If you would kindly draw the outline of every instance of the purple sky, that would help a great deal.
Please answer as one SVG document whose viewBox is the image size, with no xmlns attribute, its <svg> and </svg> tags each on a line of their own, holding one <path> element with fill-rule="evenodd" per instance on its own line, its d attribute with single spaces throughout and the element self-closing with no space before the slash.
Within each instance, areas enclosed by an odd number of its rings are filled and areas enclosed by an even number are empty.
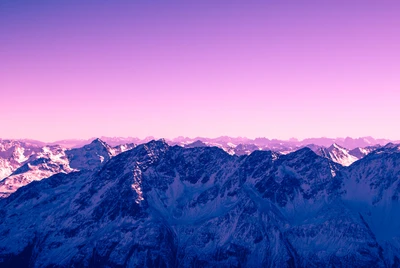
<svg viewBox="0 0 400 268">
<path fill-rule="evenodd" d="M 215 137 L 221 135 L 276 138 L 305 137 L 371 136 L 400 139 L 400 1 L 338 0 L 327 1 L 279 0 L 267 1 L 206 0 L 198 1 L 138 1 L 95 1 L 81 0 L 55 1 L 1 0 L 0 6 L 0 138 L 31 138 L 49 141 L 66 138 L 87 138 L 95 136 L 151 136 L 171 138 L 177 136 L 202 136 Z"/>
</svg>

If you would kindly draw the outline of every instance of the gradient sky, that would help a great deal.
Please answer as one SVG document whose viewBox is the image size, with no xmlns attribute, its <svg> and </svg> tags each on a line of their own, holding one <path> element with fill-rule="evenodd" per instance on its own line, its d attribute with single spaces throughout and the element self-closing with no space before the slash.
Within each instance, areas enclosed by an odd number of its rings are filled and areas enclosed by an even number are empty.
<svg viewBox="0 0 400 268">
<path fill-rule="evenodd" d="M 170 138 L 178 136 L 237 136 L 279 138 L 366 136 L 400 139 L 400 1 L 340 0 L 325 1 L 283 0 L 246 1 L 226 0 L 177 1 L 65 0 L 0 0 L 0 138 L 30 138 L 48 141 L 67 138 L 87 138 L 97 136 L 150 136 Z"/>
</svg>

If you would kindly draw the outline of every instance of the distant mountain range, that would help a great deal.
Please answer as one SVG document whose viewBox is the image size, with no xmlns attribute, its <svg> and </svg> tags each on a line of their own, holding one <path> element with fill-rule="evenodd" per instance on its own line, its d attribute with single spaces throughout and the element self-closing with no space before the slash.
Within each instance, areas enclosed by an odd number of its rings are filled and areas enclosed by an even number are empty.
<svg viewBox="0 0 400 268">
<path fill-rule="evenodd" d="M 370 137 L 353 138 L 349 137 L 343 138 L 309 138 L 302 140 L 293 139 L 287 140 L 260 138 L 251 139 L 243 137 L 238 137 L 220 136 L 222 137 L 212 138 L 199 137 L 193 138 L 183 137 L 179 137 L 172 139 L 164 139 L 169 145 L 186 145 L 197 141 L 201 141 L 209 145 L 214 144 L 225 147 L 251 144 L 263 148 L 273 149 L 285 146 L 289 148 L 303 147 L 310 144 L 326 147 L 328 147 L 335 143 L 342 147 L 352 150 L 358 147 L 364 147 L 378 145 L 384 145 L 388 143 L 400 143 L 400 140 L 396 141 L 387 139 L 377 139 Z M 76 148 L 88 144 L 97 137 L 89 139 L 66 139 L 48 143 L 40 141 L 28 139 L 21 139 L 17 141 L 40 146 L 49 145 L 59 145 L 66 148 Z M 143 139 L 132 137 L 98 137 L 103 141 L 112 146 L 131 143 L 138 144 L 146 143 L 152 140 L 156 140 L 156 138 L 150 136 Z"/>
<path fill-rule="evenodd" d="M 49 144 L 28 140 L 0 140 L 0 267 L 263 267 L 400 267 L 400 146 L 394 142 L 369 138 L 353 139 L 314 139 L 285 141 L 221 137 L 216 139 L 201 138 L 148 141 L 104 137 L 87 141 L 64 141 L 59 144 Z"/>
</svg>

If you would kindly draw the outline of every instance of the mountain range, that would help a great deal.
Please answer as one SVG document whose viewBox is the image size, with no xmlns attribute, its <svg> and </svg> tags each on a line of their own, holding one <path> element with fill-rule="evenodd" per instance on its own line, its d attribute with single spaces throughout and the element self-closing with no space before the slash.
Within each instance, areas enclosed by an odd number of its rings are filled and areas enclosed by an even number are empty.
<svg viewBox="0 0 400 268">
<path fill-rule="evenodd" d="M 343 138 L 328 138 L 324 137 L 320 138 L 309 138 L 301 140 L 294 138 L 287 140 L 260 138 L 251 139 L 244 137 L 235 137 L 223 136 L 215 138 L 198 137 L 192 138 L 181 136 L 173 139 L 164 139 L 169 145 L 186 145 L 197 141 L 201 141 L 207 144 L 227 147 L 232 146 L 252 144 L 261 148 L 264 148 L 272 150 L 275 148 L 282 148 L 285 146 L 289 148 L 297 148 L 312 144 L 325 147 L 328 147 L 335 143 L 342 147 L 352 150 L 358 147 L 364 147 L 376 145 L 384 145 L 391 142 L 394 143 L 400 143 L 400 140 L 378 139 L 371 137 L 367 137 L 353 138 L 349 137 Z M 46 142 L 29 139 L 20 139 L 17 141 L 40 146 L 49 145 L 59 145 L 66 148 L 77 148 L 88 144 L 98 137 L 94 137 L 89 139 L 69 139 L 59 140 L 52 142 Z M 98 138 L 111 146 L 115 146 L 123 144 L 127 144 L 131 143 L 138 144 L 146 143 L 152 140 L 156 140 L 156 137 L 150 136 L 145 138 L 129 137 L 107 137 L 103 136 Z"/>
<path fill-rule="evenodd" d="M 359 139 L 329 139 L 280 142 L 266 139 L 224 138 L 218 139 L 188 139 L 137 141 L 126 139 L 120 143 L 115 137 L 112 146 L 103 138 L 82 144 L 59 145 L 17 140 L 0 140 L 0 237 L 0 267 L 266 267 L 398 267 L 400 263 L 400 146 L 385 140 Z"/>
</svg>

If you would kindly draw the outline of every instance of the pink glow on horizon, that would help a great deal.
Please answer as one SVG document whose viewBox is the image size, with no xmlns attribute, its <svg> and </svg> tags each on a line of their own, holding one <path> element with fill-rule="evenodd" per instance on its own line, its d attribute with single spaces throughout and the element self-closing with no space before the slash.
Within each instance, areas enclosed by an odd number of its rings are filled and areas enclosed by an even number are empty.
<svg viewBox="0 0 400 268">
<path fill-rule="evenodd" d="M 229 5 L 227 1 L 216 1 L 221 4 L 215 7 L 210 0 L 202 4 L 187 4 L 177 1 L 166 4 L 128 4 L 122 1 L 112 5 L 106 2 L 85 8 L 78 8 L 78 2 L 69 4 L 50 3 L 28 8 L 11 5 L 6 14 L 0 14 L 0 39 L 0 138 L 32 138 L 49 141 L 67 138 L 87 138 L 97 136 L 151 136 L 171 138 L 178 136 L 236 136 L 282 138 L 369 136 L 400 139 L 400 128 L 397 123 L 400 112 L 400 16 L 400 5 L 394 2 L 354 1 L 353 5 L 343 1 L 328 1 L 326 5 L 308 1 L 279 4 L 275 1 L 239 3 Z"/>
</svg>

